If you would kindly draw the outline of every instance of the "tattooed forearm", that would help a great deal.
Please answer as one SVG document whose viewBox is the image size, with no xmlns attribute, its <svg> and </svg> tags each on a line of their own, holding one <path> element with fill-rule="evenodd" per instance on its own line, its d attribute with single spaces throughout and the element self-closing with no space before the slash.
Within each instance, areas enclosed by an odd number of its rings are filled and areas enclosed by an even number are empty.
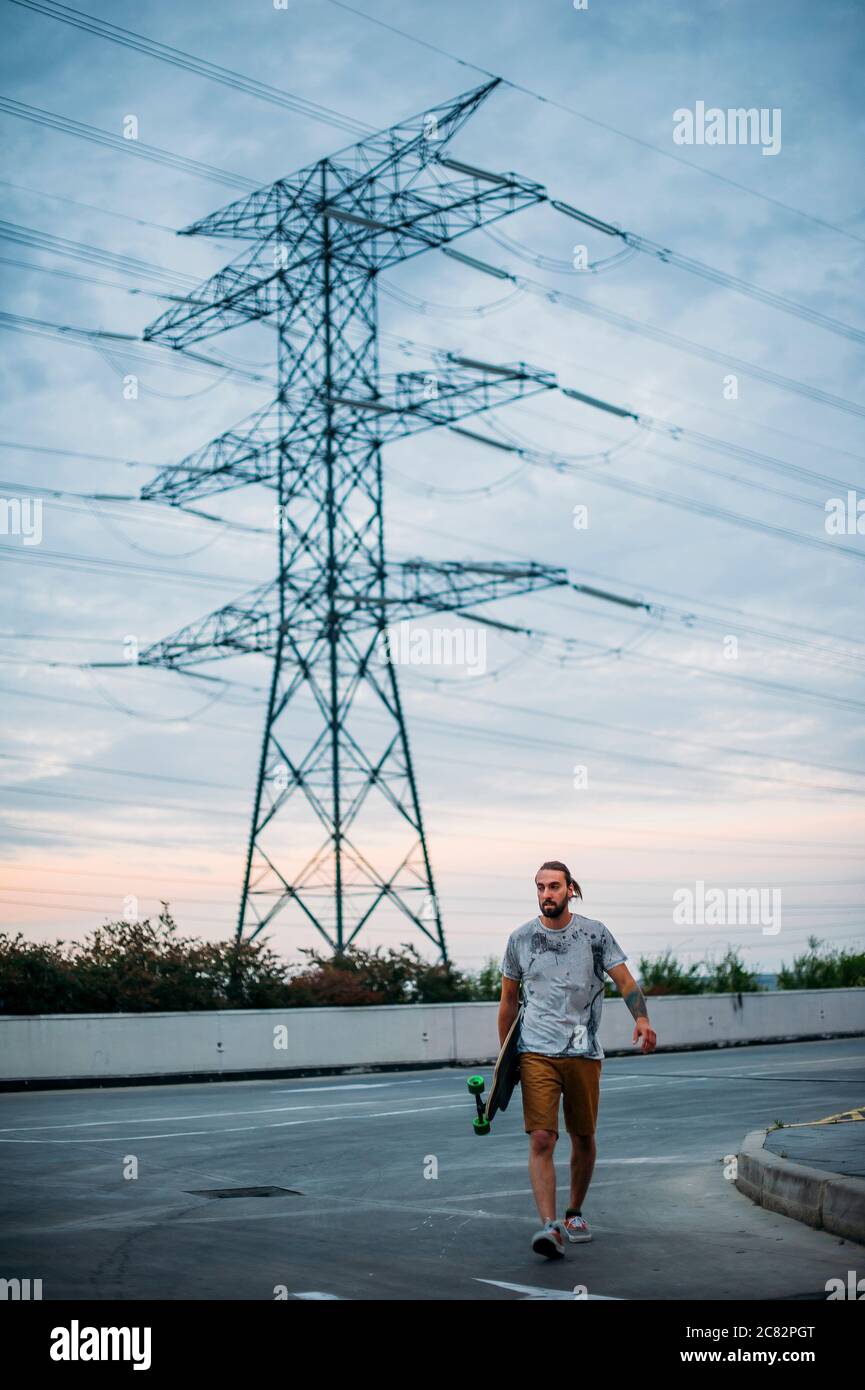
<svg viewBox="0 0 865 1390">
<path fill-rule="evenodd" d="M 624 1001 L 635 1020 L 642 1017 L 648 1018 L 648 1012 L 644 996 L 638 985 L 635 984 L 624 996 Z"/>
</svg>

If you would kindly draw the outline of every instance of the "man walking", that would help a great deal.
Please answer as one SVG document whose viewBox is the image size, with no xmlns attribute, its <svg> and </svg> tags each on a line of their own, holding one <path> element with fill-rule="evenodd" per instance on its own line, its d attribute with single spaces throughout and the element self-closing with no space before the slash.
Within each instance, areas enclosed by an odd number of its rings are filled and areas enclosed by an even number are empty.
<svg viewBox="0 0 865 1390">
<path fill-rule="evenodd" d="M 535 878 L 540 914 L 512 932 L 502 962 L 502 991 L 498 1017 L 499 1039 L 502 1044 L 520 1008 L 519 992 L 522 981 L 524 1008 L 518 1047 L 525 1131 L 530 1135 L 529 1174 L 542 1225 L 531 1242 L 534 1251 L 553 1259 L 563 1256 L 566 1242 L 585 1242 L 592 1238 L 582 1210 L 596 1158 L 595 1139 L 603 1051 L 599 1039 L 605 972 L 614 980 L 635 1021 L 633 1042 L 640 1040 L 643 1053 L 653 1052 L 658 1038 L 650 1025 L 644 995 L 625 964 L 625 953 L 603 923 L 569 912 L 569 899 L 583 895 L 566 865 L 559 861 L 545 861 Z M 558 1137 L 560 1097 L 563 1101 L 565 1126 L 571 1138 L 570 1201 L 563 1220 L 556 1220 L 556 1179 L 553 1154 Z"/>
</svg>

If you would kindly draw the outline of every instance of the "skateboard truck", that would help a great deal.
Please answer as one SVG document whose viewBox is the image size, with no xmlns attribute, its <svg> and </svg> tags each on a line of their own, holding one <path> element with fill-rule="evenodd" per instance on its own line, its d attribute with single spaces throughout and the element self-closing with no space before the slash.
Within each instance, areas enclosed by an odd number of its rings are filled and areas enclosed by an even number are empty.
<svg viewBox="0 0 865 1390">
<path fill-rule="evenodd" d="M 467 1088 L 476 1100 L 477 1117 L 473 1119 L 474 1132 L 478 1135 L 489 1134 L 491 1122 L 499 1111 L 506 1110 L 514 1088 L 519 1083 L 519 1046 L 523 1013 L 522 1007 L 511 1024 L 496 1061 L 486 1106 L 481 1100 L 486 1085 L 482 1075 L 473 1075 L 467 1079 Z"/>
<path fill-rule="evenodd" d="M 473 1121 L 474 1132 L 478 1135 L 487 1135 L 490 1131 L 490 1122 L 486 1119 L 484 1103 L 482 1097 L 485 1087 L 485 1082 L 483 1076 L 475 1075 L 468 1078 L 467 1083 L 468 1090 L 474 1096 L 477 1109 L 477 1116 Z"/>
</svg>

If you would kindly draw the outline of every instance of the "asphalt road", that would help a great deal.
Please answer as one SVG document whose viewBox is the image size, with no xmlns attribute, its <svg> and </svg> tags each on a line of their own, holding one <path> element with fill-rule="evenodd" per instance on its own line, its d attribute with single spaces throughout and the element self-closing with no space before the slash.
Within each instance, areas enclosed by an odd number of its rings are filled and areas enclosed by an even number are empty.
<svg viewBox="0 0 865 1390">
<path fill-rule="evenodd" d="M 594 1234 L 592 1243 L 570 1247 L 565 1261 L 549 1262 L 531 1252 L 530 1239 L 539 1224 L 531 1195 L 519 1093 L 485 1138 L 472 1133 L 473 1102 L 460 1069 L 302 1079 L 1 1094 L 0 1102 L 0 1277 L 42 1278 L 44 1299 L 273 1300 L 276 1289 L 293 1299 L 477 1300 L 574 1297 L 574 1286 L 584 1286 L 589 1298 L 746 1300 L 824 1298 L 826 1279 L 865 1272 L 865 1248 L 755 1207 L 725 1175 L 745 1133 L 778 1120 L 803 1122 L 865 1102 L 865 1046 L 859 1038 L 606 1059 L 603 1069 L 596 1169 L 583 1210 Z M 268 1196 L 209 1197 L 200 1190 L 274 1186 L 291 1191 Z M 568 1142 L 564 1131 L 556 1149 L 561 1212 L 566 1202 Z"/>
</svg>

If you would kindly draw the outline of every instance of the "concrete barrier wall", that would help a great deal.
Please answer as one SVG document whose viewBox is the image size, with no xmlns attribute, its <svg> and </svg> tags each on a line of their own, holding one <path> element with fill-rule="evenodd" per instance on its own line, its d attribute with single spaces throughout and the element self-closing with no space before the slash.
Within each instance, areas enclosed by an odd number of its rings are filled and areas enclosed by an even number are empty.
<svg viewBox="0 0 865 1390">
<path fill-rule="evenodd" d="M 317 1070 L 490 1062 L 497 1052 L 496 1003 L 208 1011 L 185 1013 L 0 1016 L 0 1085 L 128 1078 L 313 1072 Z M 651 998 L 648 1003 L 661 1050 L 865 1033 L 865 988 Z M 600 1040 L 607 1054 L 632 1053 L 633 1019 L 620 999 L 605 1000 Z"/>
</svg>

